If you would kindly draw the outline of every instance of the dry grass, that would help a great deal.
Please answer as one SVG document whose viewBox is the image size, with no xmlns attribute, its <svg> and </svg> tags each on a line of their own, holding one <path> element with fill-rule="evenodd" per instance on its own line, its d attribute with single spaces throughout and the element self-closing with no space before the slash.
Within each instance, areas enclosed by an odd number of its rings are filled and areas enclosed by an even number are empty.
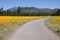
<svg viewBox="0 0 60 40">
<path fill-rule="evenodd" d="M 20 25 L 22 25 L 27 22 L 35 19 L 42 18 L 44 17 L 42 16 L 38 16 L 40 17 L 34 16 L 36 17 L 32 16 L 34 17 L 30 16 L 0 16 L 0 40 L 5 40 L 5 36 L 6 37 L 12 32 L 18 28 L 22 26 Z"/>
<path fill-rule="evenodd" d="M 60 16 L 55 16 L 53 17 L 52 17 L 47 20 L 46 20 L 45 24 L 52 30 L 58 34 L 60 35 Z"/>
</svg>

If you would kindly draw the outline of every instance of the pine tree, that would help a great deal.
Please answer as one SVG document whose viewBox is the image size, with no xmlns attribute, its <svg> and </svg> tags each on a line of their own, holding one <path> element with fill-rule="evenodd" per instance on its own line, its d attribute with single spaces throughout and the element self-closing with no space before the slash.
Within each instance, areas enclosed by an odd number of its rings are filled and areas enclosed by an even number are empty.
<svg viewBox="0 0 60 40">
<path fill-rule="evenodd" d="M 17 15 L 21 15 L 21 8 L 19 6 L 17 10 Z"/>
<path fill-rule="evenodd" d="M 58 9 L 57 14 L 58 17 L 60 14 L 60 9 Z"/>
</svg>

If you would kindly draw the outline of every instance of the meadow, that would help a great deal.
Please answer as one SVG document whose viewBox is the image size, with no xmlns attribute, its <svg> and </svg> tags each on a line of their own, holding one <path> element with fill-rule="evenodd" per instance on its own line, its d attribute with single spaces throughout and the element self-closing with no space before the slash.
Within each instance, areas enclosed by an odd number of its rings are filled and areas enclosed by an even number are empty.
<svg viewBox="0 0 60 40">
<path fill-rule="evenodd" d="M 60 35 L 60 16 L 54 16 L 52 17 L 47 20 L 46 21 L 45 23 L 50 30 L 51 28 L 51 30 L 59 35 Z"/>
<path fill-rule="evenodd" d="M 32 16 L 0 16 L 0 40 L 5 40 L 5 38 L 9 35 L 15 30 L 20 27 L 27 22 L 33 20 L 41 18 L 43 18 L 43 16 L 38 16 L 40 17 L 35 16 L 31 17 Z"/>
<path fill-rule="evenodd" d="M 5 40 L 6 36 L 7 38 L 9 34 L 10 35 L 12 32 L 15 32 L 13 31 L 19 28 L 23 25 L 28 22 L 36 19 L 40 19 L 45 17 L 49 17 L 47 16 L 0 16 L 0 40 Z M 50 18 L 45 21 L 46 26 L 54 32 L 58 34 L 59 36 L 60 34 L 60 16 L 54 16 Z"/>
</svg>

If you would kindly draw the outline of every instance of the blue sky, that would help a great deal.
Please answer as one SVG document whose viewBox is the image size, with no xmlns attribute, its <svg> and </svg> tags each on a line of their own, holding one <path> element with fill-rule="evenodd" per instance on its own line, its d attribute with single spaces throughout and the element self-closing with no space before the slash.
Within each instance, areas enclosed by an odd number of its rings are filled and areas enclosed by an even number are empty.
<svg viewBox="0 0 60 40">
<path fill-rule="evenodd" d="M 18 6 L 25 7 L 31 7 L 44 8 L 54 8 L 52 9 L 56 8 L 60 8 L 60 0 L 0 0 L 0 8 L 3 7 L 5 9 L 7 9 Z"/>
</svg>

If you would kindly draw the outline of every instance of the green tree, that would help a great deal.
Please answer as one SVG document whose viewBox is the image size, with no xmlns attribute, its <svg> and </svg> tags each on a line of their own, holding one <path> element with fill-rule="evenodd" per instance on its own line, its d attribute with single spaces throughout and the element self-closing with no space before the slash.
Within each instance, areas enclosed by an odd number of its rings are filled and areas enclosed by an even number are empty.
<svg viewBox="0 0 60 40">
<path fill-rule="evenodd" d="M 57 16 L 60 16 L 60 9 L 58 9 L 57 14 Z"/>
<path fill-rule="evenodd" d="M 60 16 L 60 9 L 58 9 L 57 12 L 53 13 L 52 16 Z"/>
<path fill-rule="evenodd" d="M 19 6 L 17 10 L 17 15 L 21 15 L 21 8 Z"/>
<path fill-rule="evenodd" d="M 0 16 L 4 15 L 3 14 L 3 8 L 4 7 L 0 8 Z"/>
</svg>

